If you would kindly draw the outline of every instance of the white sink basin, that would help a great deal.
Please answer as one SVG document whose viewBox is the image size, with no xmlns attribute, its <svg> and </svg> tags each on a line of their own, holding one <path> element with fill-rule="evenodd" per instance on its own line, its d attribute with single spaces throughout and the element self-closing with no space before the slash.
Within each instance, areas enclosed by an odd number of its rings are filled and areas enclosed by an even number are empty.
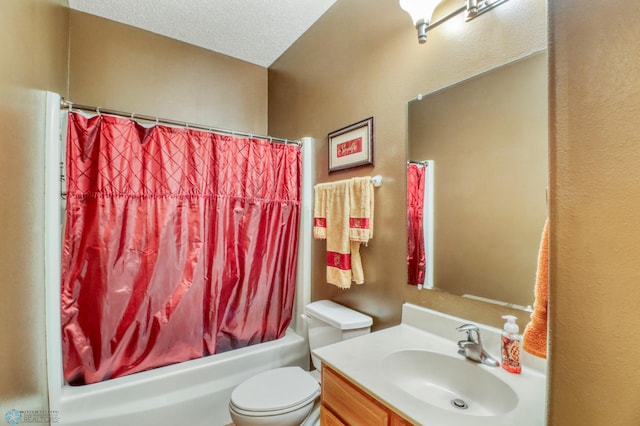
<svg viewBox="0 0 640 426">
<path fill-rule="evenodd" d="M 400 390 L 433 406 L 463 415 L 476 416 L 499 416 L 511 411 L 518 405 L 518 396 L 510 386 L 487 370 L 501 367 L 487 367 L 461 357 L 451 356 L 426 350 L 404 349 L 387 354 L 382 361 L 383 373 L 391 386 L 395 386 Z"/>
</svg>

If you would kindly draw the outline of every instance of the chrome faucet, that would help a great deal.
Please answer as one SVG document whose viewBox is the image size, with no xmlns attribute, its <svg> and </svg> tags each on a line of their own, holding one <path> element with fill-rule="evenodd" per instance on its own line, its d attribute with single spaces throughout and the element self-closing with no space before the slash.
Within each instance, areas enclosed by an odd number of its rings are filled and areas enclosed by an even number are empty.
<svg viewBox="0 0 640 426">
<path fill-rule="evenodd" d="M 495 367 L 501 364 L 495 359 L 483 348 L 481 340 L 479 328 L 473 324 L 465 324 L 456 328 L 457 331 L 467 331 L 467 339 L 458 342 L 458 353 L 463 356 L 474 361 L 490 366 L 494 366 Z"/>
</svg>

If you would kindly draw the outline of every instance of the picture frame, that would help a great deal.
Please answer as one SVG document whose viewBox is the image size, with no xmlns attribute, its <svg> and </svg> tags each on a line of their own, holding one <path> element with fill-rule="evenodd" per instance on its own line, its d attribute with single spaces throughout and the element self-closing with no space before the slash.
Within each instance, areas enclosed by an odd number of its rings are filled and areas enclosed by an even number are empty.
<svg viewBox="0 0 640 426">
<path fill-rule="evenodd" d="M 329 148 L 329 173 L 350 168 L 374 164 L 374 117 L 373 116 L 343 128 L 332 132 L 328 134 Z"/>
</svg>

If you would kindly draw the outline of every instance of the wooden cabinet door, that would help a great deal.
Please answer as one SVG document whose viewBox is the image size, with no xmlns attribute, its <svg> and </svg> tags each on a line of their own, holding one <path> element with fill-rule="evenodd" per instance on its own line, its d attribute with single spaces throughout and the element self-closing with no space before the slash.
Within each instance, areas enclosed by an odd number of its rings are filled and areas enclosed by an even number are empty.
<svg viewBox="0 0 640 426">
<path fill-rule="evenodd" d="M 353 385 L 329 367 L 324 366 L 322 370 L 322 403 L 326 406 L 330 407 L 331 411 L 345 424 L 352 426 L 388 426 L 389 422 L 389 413 L 386 408 L 377 402 L 371 397 Z"/>
<path fill-rule="evenodd" d="M 413 423 L 410 422 L 406 420 L 400 416 L 394 413 L 391 413 L 390 419 L 389 426 L 413 426 Z"/>
<path fill-rule="evenodd" d="M 324 406 L 321 406 L 320 419 L 320 425 L 323 426 L 347 426 L 339 420 L 331 411 Z"/>
</svg>

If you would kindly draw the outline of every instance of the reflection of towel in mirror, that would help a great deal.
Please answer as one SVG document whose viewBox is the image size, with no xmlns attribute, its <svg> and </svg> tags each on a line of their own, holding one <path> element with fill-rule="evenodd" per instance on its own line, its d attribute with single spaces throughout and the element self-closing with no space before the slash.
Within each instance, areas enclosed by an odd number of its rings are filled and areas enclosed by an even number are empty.
<svg viewBox="0 0 640 426">
<path fill-rule="evenodd" d="M 542 358 L 546 358 L 547 352 L 547 321 L 548 299 L 548 279 L 549 271 L 548 266 L 549 244 L 549 225 L 548 220 L 545 223 L 539 251 L 537 272 L 536 276 L 534 309 L 532 313 L 530 322 L 526 326 L 523 336 L 523 349 L 529 353 Z"/>
<path fill-rule="evenodd" d="M 349 288 L 352 281 L 362 285 L 364 280 L 359 249 L 362 242 L 366 243 L 372 238 L 373 208 L 373 188 L 370 182 L 370 178 L 356 178 L 348 180 L 315 185 L 314 216 L 314 223 L 313 234 L 315 239 L 327 239 L 327 282 L 342 288 Z"/>
</svg>

